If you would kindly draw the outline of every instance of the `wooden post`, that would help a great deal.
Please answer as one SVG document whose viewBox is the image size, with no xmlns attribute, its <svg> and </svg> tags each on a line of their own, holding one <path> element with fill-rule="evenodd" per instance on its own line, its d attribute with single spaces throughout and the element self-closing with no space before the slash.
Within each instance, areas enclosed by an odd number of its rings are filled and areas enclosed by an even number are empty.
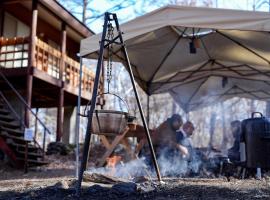
<svg viewBox="0 0 270 200">
<path fill-rule="evenodd" d="M 62 38 L 61 43 L 61 56 L 59 74 L 59 78 L 61 81 L 61 87 L 59 93 L 58 111 L 57 114 L 57 134 L 56 141 L 60 141 L 62 137 L 63 133 L 63 129 L 64 113 L 64 108 L 63 110 L 64 104 L 64 85 L 63 74 L 65 70 L 65 60 L 64 60 L 66 52 L 66 25 L 63 21 L 62 23 L 61 38 Z"/>
<path fill-rule="evenodd" d="M 28 60 L 27 80 L 26 97 L 26 101 L 29 107 L 31 107 L 32 93 L 33 77 L 32 72 L 32 68 L 35 64 L 35 47 L 36 39 L 37 25 L 38 15 L 37 4 L 37 0 L 33 0 L 32 3 L 32 23 L 30 35 L 29 51 Z M 25 124 L 28 128 L 29 127 L 30 115 L 30 110 L 26 108 L 25 109 Z"/>
<path fill-rule="evenodd" d="M 66 37 L 67 39 L 66 32 L 66 25 L 63 21 L 62 23 L 61 34 L 61 57 L 60 64 L 59 75 L 59 79 L 63 81 L 63 73 L 65 69 L 65 62 L 64 58 L 66 53 Z"/>
<path fill-rule="evenodd" d="M 4 14 L 5 14 L 4 10 L 3 5 L 0 5 L 0 35 L 2 38 L 4 31 Z"/>
</svg>

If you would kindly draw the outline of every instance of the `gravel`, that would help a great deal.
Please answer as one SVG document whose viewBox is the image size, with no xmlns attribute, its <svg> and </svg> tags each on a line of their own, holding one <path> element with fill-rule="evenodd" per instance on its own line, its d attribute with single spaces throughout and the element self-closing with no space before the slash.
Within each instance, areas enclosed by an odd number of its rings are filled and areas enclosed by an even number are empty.
<svg viewBox="0 0 270 200">
<path fill-rule="evenodd" d="M 233 179 L 229 182 L 222 178 L 216 179 L 177 178 L 164 178 L 165 184 L 160 184 L 156 181 L 152 183 L 148 182 L 137 184 L 118 183 L 118 184 L 112 186 L 106 187 L 94 183 L 90 186 L 85 186 L 83 187 L 80 199 L 92 199 L 97 200 L 106 199 L 110 200 L 119 199 L 156 199 L 160 200 L 177 199 L 201 199 L 214 200 L 237 199 L 242 200 L 265 199 L 270 200 L 270 186 L 269 179 L 265 178 L 261 180 L 251 179 L 243 180 Z M 74 199 L 76 198 L 74 186 L 74 179 L 70 178 L 63 178 L 60 182 L 56 179 L 34 181 L 28 180 L 28 185 L 24 182 L 22 187 L 13 187 L 18 182 L 14 181 L 7 184 L 0 183 L 1 190 L 0 199 L 20 199 L 47 200 Z M 142 185 L 145 188 L 152 188 L 149 190 L 142 190 Z M 2 189 L 8 186 L 8 189 L 4 190 Z"/>
</svg>

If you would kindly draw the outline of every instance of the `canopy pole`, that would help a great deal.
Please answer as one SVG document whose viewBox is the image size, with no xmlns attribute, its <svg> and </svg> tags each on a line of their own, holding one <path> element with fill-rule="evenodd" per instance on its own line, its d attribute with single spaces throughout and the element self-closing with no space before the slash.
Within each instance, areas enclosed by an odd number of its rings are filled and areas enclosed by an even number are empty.
<svg viewBox="0 0 270 200">
<path fill-rule="evenodd" d="M 80 62 L 79 79 L 78 97 L 77 100 L 77 107 L 76 124 L 75 136 L 76 148 L 76 170 L 76 178 L 78 178 L 79 174 L 79 158 L 80 148 L 79 144 L 80 136 L 80 116 L 81 98 L 81 93 L 82 75 L 82 58 L 80 55 Z"/>
<path fill-rule="evenodd" d="M 116 14 L 113 14 L 113 17 L 115 21 L 116 26 L 119 36 L 120 42 L 122 45 L 122 50 L 124 54 L 124 58 L 125 58 L 129 74 L 133 88 L 138 106 L 145 131 L 150 149 L 151 154 L 156 172 L 157 177 L 160 182 L 162 181 L 161 177 L 160 172 L 157 161 L 152 142 L 150 135 L 149 129 L 147 124 L 146 121 L 142 108 L 139 96 L 135 82 L 134 76 L 132 70 L 126 47 L 123 40 L 122 33 L 119 26 L 118 20 Z"/>
<path fill-rule="evenodd" d="M 109 18 L 109 13 L 106 12 L 104 22 L 102 36 L 100 43 L 100 50 L 99 57 L 97 65 L 96 74 L 94 82 L 94 86 L 91 100 L 91 104 L 89 112 L 87 114 L 88 120 L 85 139 L 84 143 L 83 154 L 83 155 L 80 168 L 77 185 L 76 192 L 77 192 L 77 196 L 80 196 L 81 190 L 81 185 L 83 177 L 83 174 L 86 168 L 89 154 L 89 150 L 91 135 L 92 121 L 93 115 L 96 105 L 97 98 L 99 85 L 101 72 L 102 68 L 104 50 L 105 38 L 106 40 L 107 25 Z"/>
<path fill-rule="evenodd" d="M 147 124 L 149 128 L 150 120 L 150 95 L 147 95 Z"/>
</svg>

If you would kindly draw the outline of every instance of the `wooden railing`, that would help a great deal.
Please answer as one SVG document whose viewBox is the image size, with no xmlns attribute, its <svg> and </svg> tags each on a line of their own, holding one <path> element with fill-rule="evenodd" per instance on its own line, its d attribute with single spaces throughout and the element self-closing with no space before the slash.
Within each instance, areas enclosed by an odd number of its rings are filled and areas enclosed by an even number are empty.
<svg viewBox="0 0 270 200">
<path fill-rule="evenodd" d="M 79 84 L 79 72 L 80 66 L 79 62 L 78 62 L 71 58 L 66 55 L 62 55 L 60 51 L 52 47 L 39 39 L 37 39 L 36 42 L 36 67 L 41 70 L 45 71 L 50 75 L 56 78 L 60 78 L 60 67 L 61 59 L 64 59 L 64 61 L 63 80 L 64 81 L 68 84 L 69 84 L 75 88 L 77 88 Z M 94 79 L 94 73 L 88 68 L 84 65 L 83 64 L 82 85 L 82 89 L 83 91 L 92 92 L 92 88 Z"/>
<path fill-rule="evenodd" d="M 29 39 L 27 38 L 5 38 L 1 37 L 0 40 L 0 66 L 7 68 L 14 68 L 27 67 L 28 65 L 28 55 Z"/>
<path fill-rule="evenodd" d="M 80 64 L 76 61 L 66 55 L 62 55 L 60 51 L 39 39 L 40 38 L 36 38 L 35 58 L 34 67 L 40 70 L 45 72 L 51 76 L 55 78 L 59 79 L 60 75 L 60 67 L 61 59 L 64 59 L 64 63 L 65 63 L 63 71 L 63 81 L 68 84 L 75 88 L 77 88 L 79 84 L 79 72 Z M 0 40 L 0 66 L 8 68 L 28 67 L 28 55 L 29 39 L 28 37 L 22 38 L 5 38 L 1 37 Z M 82 84 L 82 91 L 91 93 L 93 88 L 94 74 L 89 68 L 84 65 L 83 64 Z"/>
<path fill-rule="evenodd" d="M 61 57 L 61 52 L 58 50 L 52 47 L 46 43 L 41 40 L 37 38 L 36 37 L 36 42 L 35 61 L 34 66 L 40 70 L 44 71 L 48 74 L 56 78 L 59 78 L 59 73 Z"/>
<path fill-rule="evenodd" d="M 79 83 L 79 76 L 80 64 L 76 61 L 72 59 L 69 57 L 65 56 L 64 58 L 65 64 L 65 69 L 63 79 L 64 77 L 64 81 L 74 86 L 74 87 L 78 87 Z M 82 90 L 87 91 L 92 91 L 94 79 L 94 75 L 95 76 L 93 72 L 85 66 L 83 64 L 82 72 L 83 70 L 82 77 Z"/>
</svg>

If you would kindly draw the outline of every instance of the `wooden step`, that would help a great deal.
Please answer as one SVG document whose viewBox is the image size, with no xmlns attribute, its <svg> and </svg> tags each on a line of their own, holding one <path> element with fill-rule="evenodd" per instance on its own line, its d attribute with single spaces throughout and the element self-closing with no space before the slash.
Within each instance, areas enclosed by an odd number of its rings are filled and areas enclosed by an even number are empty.
<svg viewBox="0 0 270 200">
<path fill-rule="evenodd" d="M 20 144 L 12 142 L 12 143 L 9 144 L 17 151 L 24 151 L 25 147 L 26 147 L 25 144 Z M 36 152 L 40 150 L 40 149 L 35 146 L 31 144 L 28 144 L 28 151 L 31 152 Z"/>
<path fill-rule="evenodd" d="M 30 156 L 42 158 L 43 156 L 43 154 L 42 153 L 38 153 L 28 152 L 28 156 Z M 19 155 L 20 153 L 20 156 L 24 157 L 25 153 L 24 151 L 16 151 Z"/>
<path fill-rule="evenodd" d="M 25 148 L 25 144 L 9 143 L 14 146 L 19 147 Z M 31 144 L 28 144 L 28 148 L 37 148 L 37 147 Z"/>
<path fill-rule="evenodd" d="M 0 114 L 0 120 L 5 121 L 9 121 L 7 122 L 13 121 L 14 121 L 14 120 L 13 116 L 9 115 L 6 115 Z"/>
<path fill-rule="evenodd" d="M 24 131 L 23 131 L 16 129 L 9 128 L 1 126 L 0 127 L 0 132 L 1 130 L 7 132 L 12 135 L 19 136 L 24 136 Z"/>
<path fill-rule="evenodd" d="M 9 122 L 0 120 L 0 126 L 2 126 L 8 128 L 16 128 L 14 129 L 20 128 L 20 124 L 19 124 L 16 122 Z"/>
<path fill-rule="evenodd" d="M 41 160 L 27 159 L 29 165 L 39 166 L 44 165 L 46 165 L 50 163 L 47 161 Z M 25 161 L 24 160 L 24 158 L 17 158 L 17 160 Z"/>
<path fill-rule="evenodd" d="M 8 134 L 8 133 L 4 131 L 0 131 L 0 135 L 5 138 L 8 138 L 13 139 L 13 140 L 15 143 L 20 142 L 30 142 L 25 140 L 24 141 L 24 137 L 20 137 Z"/>
<path fill-rule="evenodd" d="M 10 111 L 4 108 L 0 108 L 0 114 L 6 115 L 10 114 Z"/>
</svg>

